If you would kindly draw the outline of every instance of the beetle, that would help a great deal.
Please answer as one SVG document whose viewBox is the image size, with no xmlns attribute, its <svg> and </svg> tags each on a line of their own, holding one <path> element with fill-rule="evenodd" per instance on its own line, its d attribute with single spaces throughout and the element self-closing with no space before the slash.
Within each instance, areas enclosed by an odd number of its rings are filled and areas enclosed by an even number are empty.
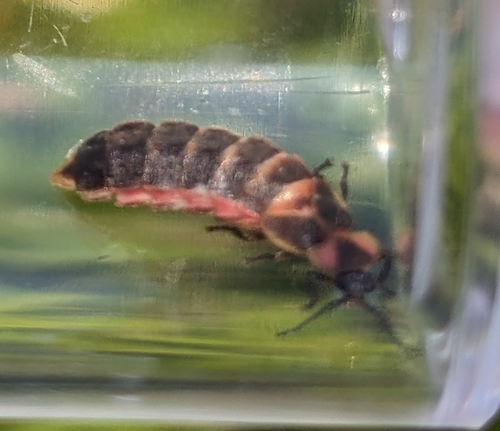
<svg viewBox="0 0 500 431">
<path fill-rule="evenodd" d="M 298 331 L 321 315 L 345 303 L 357 302 L 378 318 L 379 323 L 393 339 L 397 339 L 385 314 L 367 302 L 364 296 L 385 282 L 391 268 L 391 254 L 383 250 L 377 238 L 369 232 L 352 230 L 353 219 L 346 202 L 348 194 L 348 164 L 343 162 L 339 196 L 323 179 L 321 172 L 332 164 L 328 159 L 314 170 L 309 169 L 299 156 L 286 153 L 271 141 L 259 136 L 245 137 L 218 127 L 203 128 L 184 121 L 168 120 L 158 125 L 145 121 L 131 121 L 122 123 L 109 130 L 104 130 L 77 144 L 69 151 L 63 164 L 51 174 L 52 185 L 78 192 L 83 199 L 89 201 L 112 200 L 119 206 L 147 205 L 158 210 L 183 210 L 193 212 L 210 213 L 223 224 L 207 227 L 207 231 L 227 230 L 241 238 L 249 240 L 266 239 L 280 249 L 275 253 L 267 253 L 247 260 L 278 259 L 284 256 L 304 255 L 314 267 L 307 275 L 310 294 L 309 310 L 316 305 L 320 296 L 314 286 L 319 280 L 335 284 L 342 293 L 341 298 L 329 302 L 317 312 L 296 327 L 277 333 L 283 335 Z M 380 260 L 382 267 L 377 277 L 367 270 Z"/>
</svg>

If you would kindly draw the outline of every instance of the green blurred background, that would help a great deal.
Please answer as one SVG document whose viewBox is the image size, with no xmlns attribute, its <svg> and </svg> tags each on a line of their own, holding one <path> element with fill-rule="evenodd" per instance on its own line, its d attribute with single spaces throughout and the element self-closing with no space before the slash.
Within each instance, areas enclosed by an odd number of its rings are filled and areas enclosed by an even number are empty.
<svg viewBox="0 0 500 431">
<path fill-rule="evenodd" d="M 223 42 L 238 44 L 251 48 L 253 59 L 263 61 L 276 61 L 281 59 L 330 60 L 335 53 L 331 52 L 332 41 L 349 58 L 349 62 L 373 63 L 378 60 L 381 48 L 373 26 L 375 18 L 371 11 L 373 3 L 366 7 L 359 7 L 359 2 L 343 0 L 338 1 L 318 0 L 307 2 L 288 0 L 217 0 L 213 1 L 195 0 L 90 0 L 79 2 L 67 0 L 57 1 L 35 1 L 3 0 L 0 20 L 1 48 L 4 54 L 21 52 L 27 55 L 53 55 L 158 60 L 186 59 L 207 47 Z"/>
<path fill-rule="evenodd" d="M 186 61 L 214 57 L 213 47 L 221 43 L 234 47 L 230 56 L 252 62 L 269 63 L 320 64 L 338 62 L 359 66 L 375 66 L 383 54 L 376 22 L 376 2 L 316 0 L 197 0 L 35 1 L 3 0 L 0 11 L 0 50 L 4 56 L 23 54 L 19 61 L 31 56 L 138 61 Z M 154 277 L 165 272 L 158 260 L 166 259 L 172 262 L 167 270 L 175 278 L 177 265 L 184 265 L 179 256 L 195 261 L 207 279 L 201 280 L 199 276 L 192 283 L 198 285 L 205 283 L 208 290 L 214 285 L 237 283 L 240 289 L 230 295 L 240 295 L 251 308 L 238 311 L 238 319 L 245 328 L 257 328 L 262 332 L 262 321 L 273 321 L 274 305 L 293 299 L 300 302 L 301 293 L 294 282 L 292 295 L 288 291 L 289 280 L 304 272 L 304 266 L 300 263 L 277 270 L 265 267 L 261 275 L 264 285 L 274 285 L 274 291 L 255 292 L 255 282 L 233 271 L 213 276 L 210 261 L 223 262 L 233 269 L 243 256 L 261 251 L 261 246 L 241 245 L 229 238 L 217 239 L 219 246 L 212 247 L 213 239 L 200 237 L 196 246 L 185 248 L 184 237 L 194 229 L 202 230 L 206 219 L 173 215 L 166 216 L 175 223 L 177 233 L 159 231 L 156 227 L 131 233 L 127 228 L 132 217 L 136 224 L 158 226 L 159 215 L 139 209 L 128 214 L 104 204 L 90 208 L 74 200 L 73 205 L 88 224 L 122 242 L 128 252 L 127 243 L 146 245 L 140 268 L 145 267 L 154 281 L 139 292 L 130 289 L 126 293 L 133 302 L 145 294 L 158 295 Z M 181 363 L 188 357 L 195 364 L 197 360 L 184 350 L 190 342 L 199 350 L 204 332 L 184 334 L 181 349 L 171 335 L 172 327 L 158 328 L 148 316 L 163 313 L 163 309 L 154 310 L 148 303 L 134 305 L 134 320 L 127 317 L 120 330 L 116 329 L 116 317 L 111 323 L 106 315 L 97 313 L 90 319 L 86 317 L 87 310 L 114 310 L 119 314 L 123 309 L 113 304 L 117 297 L 109 297 L 99 304 L 74 292 L 53 296 L 43 305 L 44 295 L 34 295 L 5 302 L 0 308 L 3 313 L 0 325 L 18 329 L 2 339 L 4 343 L 29 343 L 33 327 L 61 331 L 60 322 L 40 319 L 25 311 L 34 310 L 41 313 L 63 314 L 73 306 L 76 310 L 71 329 L 77 332 L 65 336 L 62 330 L 56 339 L 60 349 L 72 351 L 86 346 L 90 351 L 115 354 L 128 353 L 140 348 L 140 354 L 160 354 L 176 356 Z M 202 366 L 208 366 L 211 372 L 236 364 L 236 376 L 244 369 L 250 375 L 266 370 L 271 373 L 286 369 L 285 363 L 296 354 L 297 349 L 307 349 L 321 342 L 321 330 L 289 343 L 284 347 L 280 358 L 262 355 L 264 338 L 251 329 L 242 334 L 220 334 L 225 343 L 216 342 L 202 346 L 209 354 L 222 351 L 227 359 L 243 337 L 248 358 L 226 362 L 215 355 L 212 363 L 203 357 Z M 57 231 L 61 238 L 39 253 L 40 259 L 37 271 L 42 271 L 63 254 L 69 266 L 87 259 L 89 255 L 66 255 L 70 240 L 74 242 L 75 226 L 71 225 L 67 233 L 59 231 L 67 223 L 50 218 L 43 234 L 52 239 Z M 128 429 L 190 429 L 148 425 L 53 423 L 40 422 L 26 423 L 5 422 L 0 428 L 26 430 L 34 428 L 85 430 L 113 428 Z M 398 380 L 408 378 L 394 354 L 394 347 L 367 334 L 367 350 L 378 353 L 381 362 L 376 365 L 385 371 L 377 378 Z M 18 204 L 18 190 L 4 173 L 4 226 L 11 226 L 2 233 L 2 243 L 30 242 L 33 238 L 28 235 L 21 238 L 6 207 Z M 134 266 L 121 267 L 123 255 L 112 250 L 109 266 L 133 278 Z M 153 239 L 164 234 L 177 245 L 173 256 Z M 305 358 L 301 366 L 313 374 L 325 366 Z M 340 369 L 347 366 L 332 348 L 329 359 Z M 42 170 L 47 169 L 54 155 L 41 152 Z M 81 230 L 79 240 L 100 242 L 99 234 L 89 240 L 89 230 Z M 273 328 L 264 328 L 270 349 L 274 349 Z M 297 317 L 296 307 L 285 311 L 286 321 L 291 322 Z M 55 128 L 62 128 L 72 115 L 57 117 Z M 235 305 L 234 301 L 214 305 L 217 310 Z M 368 375 L 373 362 L 358 365 Z M 61 206 L 62 199 L 47 195 L 46 199 Z M 109 328 L 107 338 L 103 339 L 103 328 Z M 7 129 L 8 117 L 0 120 Z M 259 361 L 248 361 L 258 353 Z M 50 132 L 55 127 L 53 122 L 47 126 Z M 96 334 L 92 334 L 92 327 L 100 328 Z M 103 256 L 104 264 L 108 265 L 108 256 Z M 455 205 L 450 211 L 460 212 Z M 49 360 L 47 370 L 54 366 Z M 96 372 L 90 364 L 89 373 Z M 352 324 L 348 317 L 344 325 Z M 199 291 L 185 293 L 199 295 Z"/>
</svg>

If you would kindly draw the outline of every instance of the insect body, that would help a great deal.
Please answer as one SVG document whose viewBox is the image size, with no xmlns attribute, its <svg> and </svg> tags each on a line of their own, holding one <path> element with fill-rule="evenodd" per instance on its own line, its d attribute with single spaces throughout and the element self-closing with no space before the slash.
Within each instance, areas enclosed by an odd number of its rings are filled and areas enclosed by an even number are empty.
<svg viewBox="0 0 500 431">
<path fill-rule="evenodd" d="M 188 211 L 212 213 L 216 218 L 254 236 L 263 236 L 285 252 L 298 255 L 305 254 L 314 265 L 324 270 L 336 272 L 368 267 L 380 258 L 379 242 L 369 232 L 351 232 L 352 218 L 343 199 L 335 193 L 316 171 L 311 171 L 298 156 L 288 154 L 263 137 L 243 137 L 221 128 L 202 128 L 186 122 L 166 121 L 157 126 L 148 122 L 134 121 L 117 125 L 113 129 L 99 132 L 71 149 L 65 162 L 51 176 L 52 183 L 60 187 L 77 191 L 85 199 L 90 201 L 114 199 L 118 206 L 145 205 L 164 210 L 181 209 Z"/>
<path fill-rule="evenodd" d="M 333 283 L 344 293 L 340 300 L 328 303 L 325 307 L 298 326 L 281 334 L 296 331 L 320 315 L 346 302 L 355 300 L 361 303 L 381 320 L 380 313 L 376 313 L 364 300 L 364 295 L 383 282 L 390 268 L 390 257 L 384 254 L 377 239 L 369 232 L 351 231 L 352 219 L 345 201 L 347 194 L 347 165 L 343 166 L 344 172 L 341 182 L 342 197 L 333 191 L 318 173 L 327 163 L 311 171 L 298 156 L 288 154 L 263 137 L 244 137 L 220 128 L 203 128 L 182 121 L 166 121 L 158 125 L 140 120 L 119 124 L 112 129 L 99 132 L 70 150 L 64 163 L 50 176 L 53 185 L 76 191 L 86 200 L 93 201 L 113 199 L 118 206 L 147 205 L 160 210 L 180 209 L 193 212 L 211 213 L 224 224 L 218 228 L 234 231 L 240 237 L 266 238 L 286 254 L 305 255 L 319 271 L 310 271 L 309 278 L 325 280 Z M 383 269 L 377 278 L 367 271 L 372 264 L 384 259 Z M 309 306 L 316 305 L 317 299 L 313 295 Z"/>
</svg>

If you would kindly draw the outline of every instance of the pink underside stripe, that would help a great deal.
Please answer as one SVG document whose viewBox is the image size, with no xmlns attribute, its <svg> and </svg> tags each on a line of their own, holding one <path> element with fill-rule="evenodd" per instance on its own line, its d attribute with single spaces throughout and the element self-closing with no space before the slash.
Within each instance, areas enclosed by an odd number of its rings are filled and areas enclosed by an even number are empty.
<svg viewBox="0 0 500 431">
<path fill-rule="evenodd" d="M 117 206 L 140 205 L 145 205 L 149 204 L 151 199 L 150 195 L 146 191 L 142 189 L 131 189 L 115 190 L 115 198 Z"/>
<path fill-rule="evenodd" d="M 223 221 L 231 222 L 247 228 L 259 228 L 260 224 L 260 216 L 254 211 L 242 204 L 236 201 L 222 197 L 205 190 L 193 189 L 162 189 L 149 186 L 145 187 L 114 189 L 106 189 L 89 192 L 82 192 L 82 196 L 88 200 L 96 200 L 111 199 L 114 194 L 116 206 L 139 206 L 146 205 L 159 210 L 181 210 L 198 213 L 211 213 L 217 218 Z"/>
</svg>

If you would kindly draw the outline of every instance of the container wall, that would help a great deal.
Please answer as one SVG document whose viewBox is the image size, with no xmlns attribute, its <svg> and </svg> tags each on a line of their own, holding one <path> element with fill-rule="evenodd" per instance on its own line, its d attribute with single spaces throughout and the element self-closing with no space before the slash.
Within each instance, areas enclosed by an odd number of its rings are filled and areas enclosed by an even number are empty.
<svg viewBox="0 0 500 431">
<path fill-rule="evenodd" d="M 287 1 L 172 1 L 140 1 L 102 2 L 87 8 L 53 2 L 9 2 L 3 20 L 0 123 L 0 288 L 4 300 L 0 306 L 0 411 L 4 416 L 143 419 L 147 420 L 310 425 L 425 424 L 436 420 L 432 414 L 449 376 L 451 355 L 442 359 L 439 335 L 454 325 L 467 274 L 464 269 L 474 183 L 472 75 L 475 11 L 464 2 L 443 2 Z M 110 202 L 86 202 L 78 193 L 59 190 L 48 179 L 74 144 L 124 121 L 145 120 L 158 124 L 165 119 L 184 120 L 206 128 L 215 125 L 244 136 L 264 135 L 287 153 L 296 154 L 312 169 L 332 157 L 334 166 L 320 171 L 337 195 L 342 195 L 342 162 L 349 163 L 347 204 L 354 221 L 349 228 L 334 226 L 327 233 L 339 244 L 342 238 L 360 238 L 349 261 L 360 255 L 369 231 L 377 250 L 368 264 L 351 264 L 346 279 L 338 265 L 314 277 L 310 271 L 320 271 L 306 251 L 289 259 L 261 260 L 248 265 L 246 258 L 274 252 L 283 244 L 279 240 L 246 241 L 229 232 L 207 232 L 205 227 L 218 223 L 208 214 L 191 214 L 184 211 L 159 211 L 150 204 L 123 209 Z M 304 307 L 316 296 L 320 299 L 311 310 Z"/>
</svg>

